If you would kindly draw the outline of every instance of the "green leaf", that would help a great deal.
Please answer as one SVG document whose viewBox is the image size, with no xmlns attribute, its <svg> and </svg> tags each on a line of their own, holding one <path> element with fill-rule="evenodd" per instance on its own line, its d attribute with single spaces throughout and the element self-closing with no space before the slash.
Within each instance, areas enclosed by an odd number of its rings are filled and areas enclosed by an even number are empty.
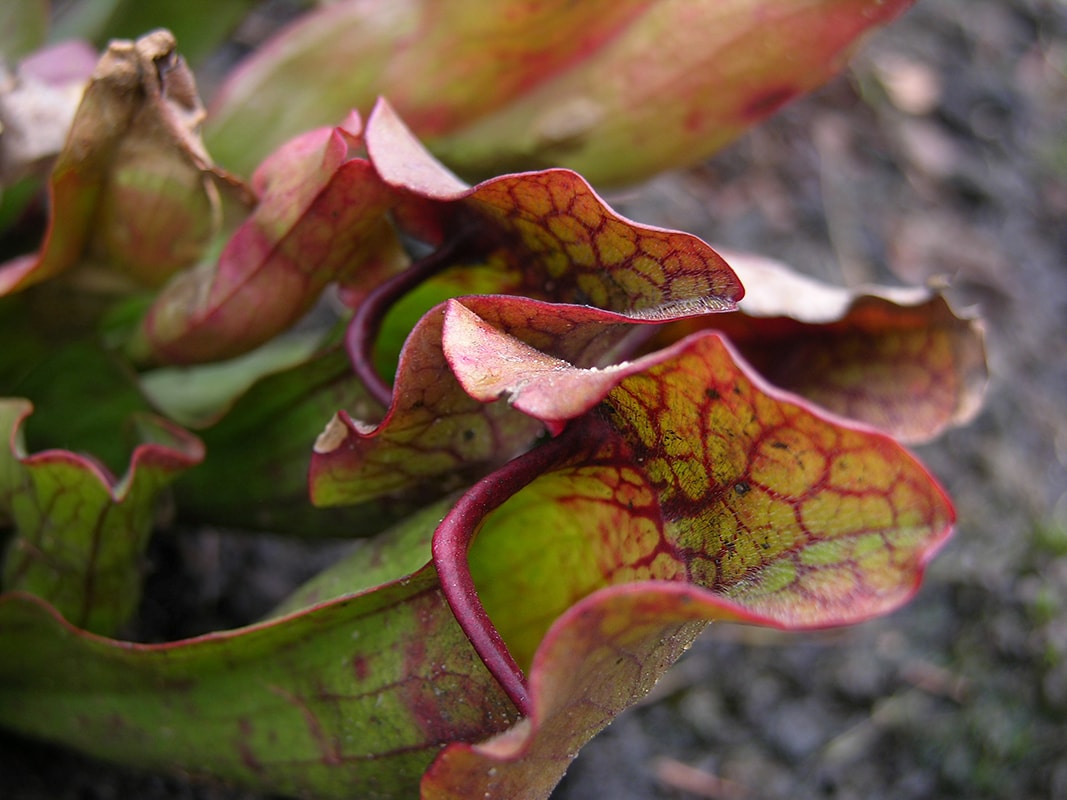
<svg viewBox="0 0 1067 800">
<path fill-rule="evenodd" d="M 166 367 L 148 371 L 139 376 L 140 385 L 155 407 L 180 424 L 192 427 L 204 427 L 218 421 L 232 407 L 233 403 L 266 376 L 306 363 L 316 355 L 323 338 L 323 334 L 306 331 L 278 337 L 245 355 L 223 362 L 185 367 Z"/>
<path fill-rule="evenodd" d="M 304 362 L 262 377 L 234 402 L 225 415 L 198 431 L 208 451 L 204 462 L 184 475 L 174 488 L 179 515 L 183 520 L 314 537 L 363 537 L 372 535 L 430 498 L 414 496 L 399 502 L 368 502 L 357 506 L 334 509 L 315 508 L 309 500 L 307 483 L 311 446 L 326 420 L 339 406 L 347 407 L 367 417 L 381 416 L 381 409 L 352 375 L 347 357 L 338 347 L 326 347 Z"/>
<path fill-rule="evenodd" d="M 0 724 L 82 749 L 96 756 L 151 769 L 192 771 L 277 793 L 332 798 L 390 798 L 415 796 L 419 778 L 443 744 L 456 739 L 478 739 L 509 726 L 515 713 L 467 642 L 442 597 L 432 568 L 405 574 L 415 558 L 428 559 L 428 538 L 443 511 L 436 507 L 412 518 L 406 525 L 358 552 L 348 563 L 348 591 L 339 599 L 246 628 L 166 645 L 134 645 L 87 635 L 63 622 L 36 599 L 10 594 L 0 598 Z M 383 582 L 373 591 L 362 591 L 368 578 Z M 383 568 L 383 549 L 398 555 Z"/>
<path fill-rule="evenodd" d="M 60 448 L 88 453 L 113 473 L 121 473 L 126 469 L 130 452 L 136 444 L 136 435 L 129 424 L 130 415 L 152 411 L 151 406 L 138 388 L 136 375 L 123 362 L 87 334 L 82 340 L 65 341 L 56 334 L 55 326 L 65 328 L 76 315 L 74 304 L 63 305 L 64 296 L 42 291 L 47 287 L 37 287 L 26 294 L 0 300 L 0 352 L 5 353 L 0 368 L 0 397 L 22 397 L 33 402 L 36 411 L 27 422 L 25 433 L 32 449 Z"/>
<path fill-rule="evenodd" d="M 170 423 L 147 417 L 134 419 L 141 443 L 133 450 L 126 474 L 117 480 L 96 460 L 64 450 L 47 450 L 29 455 L 24 452 L 19 428 L 33 407 L 25 400 L 0 400 L 0 423 L 11 444 L 9 453 L 5 453 L 0 499 L 17 532 L 6 552 L 3 567 L 3 589 L 31 593 L 49 601 L 71 622 L 89 631 L 113 633 L 125 623 L 140 599 L 141 560 L 154 519 L 155 502 L 160 492 L 180 473 L 203 458 L 203 448 L 196 438 Z"/>
</svg>

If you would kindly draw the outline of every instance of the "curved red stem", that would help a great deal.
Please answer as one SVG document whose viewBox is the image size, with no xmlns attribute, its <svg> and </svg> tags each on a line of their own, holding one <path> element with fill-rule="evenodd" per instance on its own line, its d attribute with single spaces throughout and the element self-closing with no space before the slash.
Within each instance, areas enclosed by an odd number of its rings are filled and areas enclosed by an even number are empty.
<svg viewBox="0 0 1067 800">
<path fill-rule="evenodd" d="M 523 716 L 530 716 L 531 708 L 526 679 L 479 599 L 470 570 L 468 553 L 486 515 L 545 472 L 562 463 L 577 451 L 580 443 L 572 425 L 559 436 L 544 442 L 530 451 L 512 460 L 465 492 L 438 526 L 432 541 L 433 560 L 445 596 L 458 622 L 484 663 Z"/>
<path fill-rule="evenodd" d="M 392 387 L 375 369 L 373 359 L 373 348 L 385 317 L 392 305 L 419 284 L 453 263 L 460 243 L 465 238 L 461 236 L 453 239 L 428 255 L 416 261 L 406 269 L 380 284 L 370 291 L 356 309 L 346 332 L 345 345 L 355 374 L 367 388 L 372 397 L 387 407 L 392 403 Z"/>
</svg>

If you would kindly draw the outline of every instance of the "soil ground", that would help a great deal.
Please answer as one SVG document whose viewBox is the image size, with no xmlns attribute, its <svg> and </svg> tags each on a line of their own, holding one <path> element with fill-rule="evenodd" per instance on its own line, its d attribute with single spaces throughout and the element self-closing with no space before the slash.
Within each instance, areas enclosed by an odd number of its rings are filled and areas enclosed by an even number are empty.
<svg viewBox="0 0 1067 800">
<path fill-rule="evenodd" d="M 960 516 L 955 538 L 936 559 L 916 600 L 895 615 L 850 629 L 799 636 L 724 625 L 710 629 L 643 704 L 624 715 L 584 749 L 555 794 L 555 799 L 690 800 L 694 798 L 847 799 L 1007 798 L 1030 800 L 1067 797 L 1067 402 L 1067 58 L 1067 5 L 1061 0 L 922 0 L 903 19 L 870 40 L 846 75 L 782 113 L 706 164 L 611 198 L 629 217 L 694 232 L 715 244 L 765 253 L 837 283 L 948 280 L 956 306 L 977 308 L 987 321 L 992 379 L 985 410 L 974 423 L 918 450 L 955 499 Z M 225 624 L 279 592 L 294 575 L 270 570 L 293 561 L 288 544 L 271 540 L 253 550 L 213 531 L 159 544 L 153 557 L 185 565 L 185 576 L 152 585 L 149 598 L 196 591 L 201 604 L 180 624 Z M 113 798 L 253 800 L 258 796 L 175 778 L 133 773 L 0 734 L 0 794 L 12 800 L 109 800 Z M 178 623 L 163 614 L 159 634 Z"/>
</svg>

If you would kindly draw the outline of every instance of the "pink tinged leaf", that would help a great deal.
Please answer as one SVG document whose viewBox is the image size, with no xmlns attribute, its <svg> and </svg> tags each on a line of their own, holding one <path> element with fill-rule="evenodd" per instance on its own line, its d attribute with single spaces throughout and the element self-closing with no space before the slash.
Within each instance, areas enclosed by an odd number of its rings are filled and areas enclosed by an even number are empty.
<svg viewBox="0 0 1067 800">
<path fill-rule="evenodd" d="M 598 367 L 612 351 L 627 330 L 633 331 L 632 320 L 620 315 L 613 315 L 583 306 L 555 306 L 518 297 L 497 303 L 483 298 L 463 298 L 447 304 L 442 333 L 442 349 L 459 384 L 470 397 L 484 404 L 505 398 L 509 406 L 555 427 L 592 409 L 625 375 L 641 367 L 629 362 Z M 589 365 L 576 369 L 574 364 Z"/>
<path fill-rule="evenodd" d="M 539 3 L 453 3 L 446 7 L 424 0 L 366 0 L 323 6 L 295 22 L 247 59 L 225 82 L 212 106 L 207 135 L 213 150 L 222 162 L 239 171 L 247 170 L 269 149 L 309 126 L 325 124 L 354 108 L 367 113 L 378 96 L 386 95 L 423 137 L 457 128 L 507 102 L 552 75 L 581 63 L 650 5 L 648 0 L 588 0 L 582 4 L 558 0 Z"/>
<path fill-rule="evenodd" d="M 164 420 L 146 417 L 137 420 L 142 441 L 133 451 L 126 474 L 118 480 L 92 458 L 62 450 L 49 450 L 27 455 L 21 446 L 21 425 L 33 408 L 26 400 L 0 400 L 0 422 L 9 434 L 9 448 L 0 458 L 0 509 L 10 518 L 16 533 L 7 550 L 3 565 L 3 589 L 32 593 L 48 601 L 76 625 L 95 632 L 112 633 L 127 621 L 139 601 L 143 552 L 153 525 L 156 501 L 161 491 L 184 471 L 203 460 L 203 448 L 198 439 Z"/>
<path fill-rule="evenodd" d="M 534 418 L 504 403 L 485 405 L 497 397 L 495 386 L 460 385 L 454 374 L 462 363 L 476 370 L 481 358 L 483 338 L 480 326 L 493 322 L 509 331 L 508 341 L 516 344 L 510 366 L 521 371 L 538 369 L 538 359 L 546 359 L 550 365 L 563 358 L 582 364 L 594 365 L 611 355 L 634 327 L 630 317 L 585 306 L 562 306 L 521 297 L 478 296 L 450 301 L 426 314 L 412 331 L 401 354 L 392 402 L 386 415 L 377 425 L 363 422 L 342 411 L 331 420 L 315 444 L 310 473 L 311 499 L 318 506 L 349 505 L 387 496 L 436 497 L 460 487 L 527 448 L 548 421 L 550 429 L 567 414 Z M 557 401 L 581 404 L 586 396 L 557 393 Z"/>
<path fill-rule="evenodd" d="M 476 389 L 456 382 L 457 364 L 479 365 L 483 337 L 479 327 L 491 320 L 518 338 L 512 368 L 536 370 L 538 359 L 567 358 L 582 364 L 595 364 L 611 354 L 634 326 L 630 317 L 585 306 L 561 306 L 520 297 L 479 296 L 450 301 L 425 315 L 409 336 L 401 355 L 392 401 L 386 416 L 376 425 L 363 422 L 342 411 L 333 418 L 317 440 L 311 462 L 310 487 L 312 501 L 319 506 L 349 505 L 387 496 L 436 497 L 461 487 L 525 449 L 549 422 L 549 429 L 566 415 L 536 419 L 504 403 L 485 405 L 496 396 L 494 387 Z M 572 402 L 581 403 L 583 398 L 575 395 Z M 549 356 L 531 346 L 556 354 Z"/>
<path fill-rule="evenodd" d="M 711 248 L 691 235 L 637 224 L 615 214 L 578 175 L 562 170 L 500 177 L 469 188 L 442 166 L 416 140 L 384 100 L 378 103 L 367 125 L 368 155 L 382 179 L 398 193 L 394 216 L 402 228 L 415 237 L 440 246 L 433 254 L 366 295 L 350 299 L 356 310 L 347 342 L 356 371 L 382 402 L 389 402 L 390 391 L 375 371 L 372 350 L 387 309 L 415 285 L 423 282 L 439 296 L 479 293 L 523 294 L 547 300 L 585 304 L 649 320 L 731 309 L 744 291 L 729 268 Z"/>
<path fill-rule="evenodd" d="M 386 98 L 378 98 L 368 119 L 366 138 L 368 155 L 387 184 L 427 199 L 445 201 L 461 199 L 471 188 L 434 157 L 411 131 Z"/>
<path fill-rule="evenodd" d="M 731 620 L 787 628 L 807 628 L 854 623 L 899 607 L 915 590 L 927 562 L 951 530 L 954 514 L 945 494 L 918 462 L 886 435 L 824 417 L 795 397 L 769 388 L 715 334 L 698 334 L 626 368 L 614 387 L 598 385 L 603 401 L 595 410 L 572 421 L 562 435 L 508 464 L 464 494 L 434 536 L 434 557 L 446 595 L 475 647 L 530 722 L 480 746 L 457 745 L 445 751 L 424 779 L 424 797 L 451 797 L 465 785 L 502 797 L 527 782 L 542 788 L 526 796 L 545 797 L 581 744 L 648 689 L 699 628 L 699 620 Z M 502 342 L 495 361 L 487 354 L 484 369 L 507 363 L 511 345 Z M 551 377 L 533 370 L 515 395 Z"/>
<path fill-rule="evenodd" d="M 844 624 L 894 607 L 912 591 L 927 558 L 944 537 L 953 514 L 943 495 L 918 464 L 885 436 L 822 418 L 791 397 L 768 389 L 735 359 L 720 338 L 705 333 L 680 342 L 608 391 L 601 406 L 571 422 L 560 436 L 511 463 L 466 494 L 432 538 L 440 581 L 428 570 L 362 594 L 347 597 L 252 628 L 165 647 L 121 646 L 62 631 L 34 605 L 13 597 L 0 604 L 0 633 L 20 646 L 0 650 L 0 718 L 19 729 L 146 765 L 210 771 L 251 785 L 334 796 L 410 793 L 411 771 L 427 764 L 435 748 L 412 748 L 410 742 L 476 741 L 510 723 L 508 705 L 488 674 L 523 691 L 517 701 L 529 718 L 481 745 L 453 744 L 443 750 L 422 783 L 425 798 L 463 796 L 471 790 L 501 797 L 546 797 L 579 746 L 651 686 L 708 619 L 729 619 L 792 627 Z M 399 726 L 366 703 L 402 693 L 423 738 L 381 739 Z M 185 724 L 196 719 L 204 735 L 160 746 L 145 730 Z M 71 711 L 71 698 L 110 695 L 106 714 Z M 458 620 L 487 658 L 484 668 L 459 636 Z M 459 571 L 469 545 L 473 574 Z M 367 728 L 345 728 L 346 720 L 370 721 Z M 367 554 L 373 581 L 378 555 Z M 455 689 L 438 692 L 455 675 Z"/>
<path fill-rule="evenodd" d="M 739 281 L 719 255 L 696 236 L 636 223 L 617 215 L 581 176 L 563 169 L 503 176 L 469 187 L 445 169 L 419 143 L 384 100 L 377 105 L 367 126 L 367 151 L 383 181 L 400 192 L 422 199 L 421 216 L 409 215 L 405 220 L 427 239 L 437 238 L 428 231 L 460 229 L 474 239 L 473 250 L 484 262 L 504 270 L 500 290 L 558 302 L 578 303 L 656 321 L 684 315 L 730 310 L 744 293 Z"/>
<path fill-rule="evenodd" d="M 390 409 L 378 425 L 367 424 L 342 411 L 333 418 L 315 444 L 310 473 L 311 501 L 320 506 L 353 504 L 400 492 L 436 497 L 460 487 L 527 448 L 546 423 L 549 431 L 558 431 L 558 423 L 584 412 L 599 399 L 587 384 L 590 374 L 605 382 L 617 381 L 618 367 L 595 368 L 615 356 L 637 324 L 651 322 L 644 317 L 585 306 L 561 305 L 514 296 L 476 296 L 449 301 L 423 317 L 408 339 L 401 356 Z M 538 399 L 525 397 L 522 376 L 549 373 L 559 381 L 540 385 Z M 576 383 L 562 366 L 574 363 L 590 368 Z M 502 358 L 495 326 L 502 328 L 509 352 Z M 481 370 L 483 357 L 496 357 L 490 375 Z M 484 404 L 502 396 L 510 396 L 510 404 Z M 500 382 L 510 376 L 516 379 L 515 386 Z"/>
<path fill-rule="evenodd" d="M 506 404 L 484 405 L 498 396 L 496 387 L 483 381 L 482 387 L 458 384 L 454 375 L 465 364 L 476 371 L 482 355 L 481 327 L 490 321 L 507 329 L 515 346 L 510 367 L 521 371 L 538 369 L 541 359 L 550 367 L 564 358 L 580 364 L 597 364 L 612 354 L 633 330 L 633 317 L 585 306 L 562 306 L 521 297 L 479 296 L 450 301 L 428 313 L 416 326 L 403 349 L 389 411 L 378 425 L 367 424 L 342 411 L 333 418 L 315 444 L 310 476 L 311 501 L 320 506 L 349 505 L 389 495 L 436 497 L 462 486 L 526 448 L 543 428 L 541 421 L 552 424 L 589 408 L 583 404 L 588 394 L 556 393 L 556 401 L 573 403 L 569 412 L 532 418 L 524 407 L 513 409 Z"/>
<path fill-rule="evenodd" d="M 371 370 L 371 351 L 382 315 L 378 306 L 392 300 L 428 262 L 438 281 L 460 288 L 472 270 L 500 275 L 495 290 L 581 305 L 559 311 L 549 303 L 503 296 L 467 299 L 492 318 L 507 319 L 510 329 L 563 357 L 591 367 L 619 347 L 631 333 L 625 323 L 644 323 L 732 309 L 743 291 L 732 271 L 710 247 L 691 235 L 632 223 L 616 215 L 578 175 L 562 170 L 506 176 L 469 188 L 445 170 L 415 140 L 384 101 L 368 121 L 367 151 L 378 174 L 401 198 L 418 202 L 416 228 L 430 240 L 447 231 L 458 231 L 459 242 L 446 242 L 438 252 L 455 267 L 429 259 L 365 297 L 353 320 L 347 343 L 357 369 L 370 387 L 380 383 Z M 401 353 L 395 389 L 380 385 L 376 397 L 391 404 L 387 417 L 376 426 L 339 412 L 316 443 L 310 478 L 312 500 L 319 505 L 349 504 L 412 488 L 437 494 L 456 488 L 527 447 L 541 425 L 502 406 L 486 408 L 458 388 L 441 350 L 442 310 L 438 307 L 415 326 Z"/>
<path fill-rule="evenodd" d="M 51 175 L 51 217 L 42 250 L 35 256 L 24 256 L 0 267 L 0 294 L 12 293 L 81 265 L 83 285 L 130 290 L 138 285 L 157 286 L 178 270 L 196 261 L 219 229 L 222 200 L 219 190 L 240 191 L 233 179 L 213 167 L 196 133 L 203 113 L 191 74 L 176 52 L 174 39 L 167 31 L 156 31 L 134 42 L 113 41 L 93 73 Z"/>
<path fill-rule="evenodd" d="M 370 164 L 353 150 L 362 145 L 358 117 L 352 116 L 342 127 L 317 129 L 294 139 L 265 161 L 251 181 L 260 198 L 258 207 L 226 244 L 217 263 L 205 262 L 180 275 L 165 288 L 142 323 L 141 339 L 134 345 L 138 355 L 170 363 L 199 363 L 232 357 L 251 350 L 291 326 L 313 306 L 328 283 L 352 279 L 373 284 L 395 270 L 400 258 L 398 245 L 384 215 L 391 202 L 391 192 L 381 184 Z"/>
<path fill-rule="evenodd" d="M 579 64 L 546 80 L 494 111 L 427 143 L 442 160 L 465 174 L 483 175 L 549 165 L 573 168 L 598 185 L 627 183 L 703 159 L 794 98 L 824 83 L 840 71 L 859 37 L 876 26 L 888 23 L 915 2 L 911 0 L 747 0 L 729 3 L 665 0 L 657 3 Z"/>
<path fill-rule="evenodd" d="M 346 341 L 356 372 L 382 403 L 389 403 L 391 390 L 381 377 L 373 346 L 381 339 L 383 319 L 398 301 L 417 287 L 437 298 L 471 293 L 522 294 L 548 300 L 590 305 L 649 320 L 732 309 L 743 290 L 727 265 L 705 243 L 687 234 L 640 225 L 616 215 L 578 175 L 561 170 L 502 177 L 469 188 L 426 152 L 385 101 L 379 101 L 367 126 L 368 155 L 382 179 L 396 191 L 398 201 L 392 212 L 399 226 L 414 237 L 438 246 L 436 250 L 404 272 L 363 294 L 349 288 L 347 301 L 356 308 Z M 386 350 L 414 325 L 414 318 L 406 326 L 393 321 Z"/>
<path fill-rule="evenodd" d="M 957 314 L 942 295 L 932 290 L 871 287 L 854 290 L 821 284 L 771 260 L 748 254 L 728 253 L 728 257 L 750 291 L 739 305 L 740 314 L 718 317 L 714 327 L 725 333 L 758 370 L 775 385 L 801 394 L 833 412 L 879 427 L 904 442 L 925 442 L 951 427 L 969 422 L 979 410 L 988 379 L 983 326 L 978 319 Z M 677 338 L 701 324 L 693 322 L 669 326 L 659 337 L 660 342 Z"/>
<path fill-rule="evenodd" d="M 323 124 L 354 107 L 366 112 L 377 95 L 388 96 L 435 153 L 463 174 L 490 174 L 561 165 L 578 170 L 595 183 L 634 181 L 669 167 L 699 161 L 792 98 L 825 82 L 840 69 L 857 36 L 896 17 L 915 0 L 749 0 L 727 3 L 662 0 L 655 2 L 518 3 L 466 4 L 442 14 L 436 3 L 380 1 L 329 5 L 293 25 L 239 69 L 221 91 L 209 121 L 209 141 L 222 162 L 242 171 L 264 154 L 248 146 L 251 138 L 271 147 L 308 124 Z"/>
<path fill-rule="evenodd" d="M 314 445 L 309 482 L 312 503 L 319 506 L 351 505 L 382 497 L 435 498 L 461 487 L 525 447 L 541 429 L 541 423 L 501 406 L 489 409 L 463 392 L 455 381 L 440 349 L 443 310 L 438 308 L 423 317 L 410 336 L 401 355 L 393 401 L 384 419 L 377 426 L 354 420 L 344 410 L 335 415 Z"/>
</svg>

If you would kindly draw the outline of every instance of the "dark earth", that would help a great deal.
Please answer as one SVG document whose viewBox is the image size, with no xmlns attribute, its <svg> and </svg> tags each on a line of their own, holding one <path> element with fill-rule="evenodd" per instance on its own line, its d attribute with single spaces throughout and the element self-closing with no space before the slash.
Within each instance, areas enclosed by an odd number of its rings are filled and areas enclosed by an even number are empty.
<svg viewBox="0 0 1067 800">
<path fill-rule="evenodd" d="M 1062 0 L 923 0 L 899 22 L 870 39 L 847 73 L 815 95 L 801 99 L 710 162 L 608 199 L 638 220 L 691 231 L 718 245 L 770 254 L 825 279 L 843 283 L 947 281 L 958 309 L 974 308 L 986 318 L 992 378 L 985 409 L 974 423 L 918 450 L 957 501 L 957 535 L 934 562 L 915 601 L 890 617 L 840 631 L 793 635 L 734 626 L 712 627 L 643 704 L 627 713 L 584 749 L 553 797 L 628 800 L 719 798 L 909 800 L 923 798 L 1067 799 L 1067 349 L 1067 4 Z M 150 554 L 157 568 L 150 578 L 142 622 L 146 637 L 159 639 L 250 620 L 332 556 L 268 537 L 259 541 L 208 529 L 161 537 Z M 6 800 L 263 800 L 259 795 L 178 778 L 134 773 L 0 733 L 0 796 Z"/>
</svg>

